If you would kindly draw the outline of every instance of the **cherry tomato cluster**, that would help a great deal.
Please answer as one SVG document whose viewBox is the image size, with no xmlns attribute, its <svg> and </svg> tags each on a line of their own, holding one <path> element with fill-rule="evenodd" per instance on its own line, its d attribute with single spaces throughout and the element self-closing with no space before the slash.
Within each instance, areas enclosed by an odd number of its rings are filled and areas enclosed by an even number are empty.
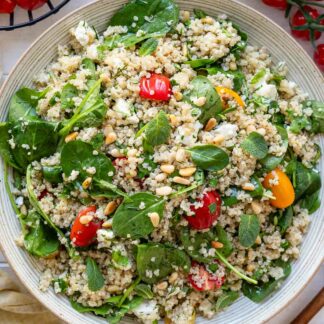
<svg viewBox="0 0 324 324">
<path fill-rule="evenodd" d="M 316 6 L 320 8 L 324 8 L 324 4 L 320 4 L 321 0 L 305 1 L 306 0 L 261 0 L 267 5 L 279 9 L 286 10 L 286 17 L 289 17 L 291 11 L 294 6 L 297 6 L 298 9 L 293 13 L 289 19 L 290 24 L 291 28 L 291 32 L 294 37 L 304 40 L 307 40 L 312 42 L 314 49 L 314 60 L 322 71 L 324 71 L 324 44 L 315 45 L 315 41 L 319 39 L 321 36 L 322 31 L 324 31 L 324 14 L 320 14 L 320 12 L 315 8 L 308 5 L 309 2 L 312 6 Z M 318 4 L 314 3 L 317 1 Z"/>
<path fill-rule="evenodd" d="M 13 12 L 16 6 L 17 5 L 22 8 L 26 10 L 34 10 L 40 7 L 45 4 L 48 0 L 0 0 L 0 13 L 4 13 L 9 14 Z"/>
</svg>

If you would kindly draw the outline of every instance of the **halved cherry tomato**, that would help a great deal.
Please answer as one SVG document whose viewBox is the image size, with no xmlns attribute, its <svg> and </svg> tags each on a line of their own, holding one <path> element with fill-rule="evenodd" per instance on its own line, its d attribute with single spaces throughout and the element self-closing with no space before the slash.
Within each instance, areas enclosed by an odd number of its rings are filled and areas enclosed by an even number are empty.
<svg viewBox="0 0 324 324">
<path fill-rule="evenodd" d="M 141 78 L 140 83 L 140 96 L 143 98 L 154 100 L 168 101 L 170 99 L 172 91 L 171 84 L 169 78 L 163 75 L 152 73 L 150 77 L 149 78 L 143 77 Z"/>
<path fill-rule="evenodd" d="M 264 3 L 269 6 L 276 8 L 281 9 L 283 10 L 287 8 L 287 0 L 262 0 L 263 2 Z"/>
<path fill-rule="evenodd" d="M 0 0 L 0 13 L 5 13 L 9 14 L 13 12 L 16 5 L 15 1 L 11 0 Z"/>
<path fill-rule="evenodd" d="M 290 180 L 286 174 L 278 168 L 277 168 L 272 171 L 266 175 L 262 184 L 266 189 L 270 189 L 275 199 L 271 200 L 271 205 L 278 208 L 285 208 L 289 206 L 294 202 L 295 198 L 295 194 L 293 186 Z"/>
<path fill-rule="evenodd" d="M 97 218 L 95 218 L 86 225 L 80 223 L 80 218 L 90 213 L 96 213 L 96 206 L 90 206 L 80 211 L 75 220 L 73 224 L 71 229 L 70 238 L 74 245 L 80 247 L 84 247 L 89 245 L 93 243 L 96 239 L 96 235 L 97 231 L 101 228 L 102 222 Z"/>
<path fill-rule="evenodd" d="M 324 72 L 324 44 L 318 44 L 316 50 L 314 53 L 314 60 L 320 69 Z"/>
<path fill-rule="evenodd" d="M 221 288 L 225 280 L 225 276 L 221 277 L 218 277 L 214 274 L 208 271 L 205 266 L 194 261 L 192 264 L 189 275 L 188 280 L 191 285 L 195 290 L 200 291 L 210 291 Z"/>
<path fill-rule="evenodd" d="M 306 24 L 308 22 L 307 21 L 304 15 L 301 10 L 298 10 L 292 17 L 290 22 L 292 27 L 302 26 Z M 295 37 L 310 40 L 310 31 L 308 30 L 293 30 L 292 28 L 291 32 Z M 316 9 L 309 6 L 304 6 L 303 8 L 305 12 L 306 12 L 314 19 L 318 18 L 319 17 L 319 13 Z M 320 38 L 321 34 L 321 32 L 316 30 L 314 35 L 316 39 Z M 324 24 L 324 20 L 321 20 L 320 24 Z"/>
<path fill-rule="evenodd" d="M 40 7 L 46 3 L 47 3 L 47 0 L 15 0 L 17 4 L 17 5 L 26 10 L 34 10 Z"/>
<path fill-rule="evenodd" d="M 222 100 L 223 109 L 229 108 L 228 107 L 227 103 L 230 99 L 234 99 L 237 103 L 237 104 L 243 108 L 245 106 L 244 102 L 240 96 L 239 95 L 239 94 L 232 90 L 228 88 L 222 86 L 218 86 L 217 85 L 216 90 L 221 98 Z"/>
<path fill-rule="evenodd" d="M 219 194 L 215 191 L 209 191 L 203 195 L 202 199 L 198 199 L 197 202 L 202 202 L 204 205 L 196 209 L 194 205 L 190 205 L 190 209 L 196 214 L 192 216 L 187 216 L 185 217 L 189 224 L 191 228 L 198 230 L 208 229 L 213 225 L 218 218 L 220 214 L 221 210 L 221 198 Z"/>
</svg>

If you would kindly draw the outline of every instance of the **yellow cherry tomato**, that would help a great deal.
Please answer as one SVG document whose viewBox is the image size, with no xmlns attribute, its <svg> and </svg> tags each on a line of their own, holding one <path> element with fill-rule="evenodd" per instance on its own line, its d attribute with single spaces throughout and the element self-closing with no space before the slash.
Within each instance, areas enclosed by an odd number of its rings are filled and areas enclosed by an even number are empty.
<svg viewBox="0 0 324 324">
<path fill-rule="evenodd" d="M 293 186 L 290 180 L 286 174 L 278 168 L 275 169 L 267 174 L 262 184 L 266 189 L 270 189 L 275 199 L 271 200 L 271 205 L 278 208 L 286 208 L 294 202 L 295 198 L 295 194 Z"/>
<path fill-rule="evenodd" d="M 225 99 L 226 99 L 229 97 L 234 99 L 237 103 L 237 104 L 243 108 L 245 106 L 244 102 L 240 96 L 239 95 L 239 94 L 232 90 L 228 88 L 221 86 L 217 86 L 216 89 L 219 95 L 222 99 L 223 104 L 223 108 L 227 108 L 227 103 Z"/>
</svg>

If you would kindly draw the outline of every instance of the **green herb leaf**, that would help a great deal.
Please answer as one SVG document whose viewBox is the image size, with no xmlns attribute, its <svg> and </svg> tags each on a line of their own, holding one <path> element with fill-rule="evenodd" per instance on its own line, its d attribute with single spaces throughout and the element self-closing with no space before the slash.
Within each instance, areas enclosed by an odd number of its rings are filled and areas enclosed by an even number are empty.
<svg viewBox="0 0 324 324">
<path fill-rule="evenodd" d="M 139 50 L 139 54 L 140 56 L 144 56 L 152 54 L 157 48 L 158 44 L 158 40 L 154 38 L 149 38 L 142 44 Z"/>
<path fill-rule="evenodd" d="M 241 245 L 247 248 L 253 245 L 260 231 L 260 225 L 258 217 L 255 215 L 242 215 L 239 227 L 239 240 Z"/>
<path fill-rule="evenodd" d="M 320 206 L 321 203 L 320 198 L 320 190 L 319 190 L 307 196 L 302 199 L 301 198 L 300 205 L 301 207 L 307 209 L 309 213 L 309 214 L 313 214 Z"/>
<path fill-rule="evenodd" d="M 53 184 L 57 184 L 63 182 L 62 173 L 63 172 L 61 166 L 51 166 L 43 165 L 42 168 L 43 176 L 45 180 Z"/>
<path fill-rule="evenodd" d="M 182 251 L 176 248 L 158 243 L 148 243 L 146 244 L 141 244 L 137 246 L 137 258 L 136 256 L 137 270 L 139 275 L 143 281 L 150 284 L 155 283 L 166 277 L 173 272 L 179 267 L 183 269 L 186 272 L 188 272 L 190 268 L 190 258 Z"/>
<path fill-rule="evenodd" d="M 293 218 L 294 215 L 292 206 L 289 206 L 283 213 L 281 217 L 279 217 L 278 224 L 278 225 L 280 228 L 280 233 L 283 234 L 285 233 L 289 226 L 291 226 Z"/>
<path fill-rule="evenodd" d="M 146 237 L 155 229 L 150 219 L 149 214 L 155 212 L 159 214 L 160 219 L 162 219 L 165 202 L 162 198 L 159 198 L 149 193 L 137 193 L 124 200 L 115 213 L 113 219 L 113 230 L 116 235 L 120 237 L 136 239 Z"/>
<path fill-rule="evenodd" d="M 84 306 L 81 304 L 71 299 L 70 300 L 71 306 L 77 311 L 81 313 L 87 313 L 91 312 L 95 314 L 95 315 L 104 316 L 108 314 L 113 308 L 113 306 L 108 303 L 106 303 L 99 307 L 96 307 Z"/>
<path fill-rule="evenodd" d="M 101 289 L 104 285 L 104 278 L 95 260 L 89 257 L 87 257 L 86 262 L 86 270 L 88 281 L 88 286 L 91 291 L 97 291 Z"/>
<path fill-rule="evenodd" d="M 112 253 L 112 264 L 113 264 L 115 268 L 119 269 L 126 270 L 130 269 L 131 265 L 129 258 L 121 253 L 122 252 L 118 250 L 114 250 Z"/>
<path fill-rule="evenodd" d="M 193 10 L 195 17 L 196 18 L 198 19 L 205 18 L 207 15 L 203 10 L 199 9 L 193 9 Z"/>
<path fill-rule="evenodd" d="M 150 175 L 150 173 L 154 171 L 157 167 L 157 163 L 154 162 L 153 157 L 153 156 L 148 153 L 144 153 L 144 159 L 142 163 L 140 164 L 138 164 L 138 172 L 137 176 L 139 179 L 143 179 L 145 177 Z"/>
<path fill-rule="evenodd" d="M 256 175 L 253 175 L 250 179 L 250 181 L 253 185 L 255 189 L 252 191 L 247 191 L 250 195 L 251 197 L 255 198 L 259 198 L 263 196 L 264 189 L 259 179 Z"/>
<path fill-rule="evenodd" d="M 253 156 L 258 159 L 262 159 L 265 158 L 268 152 L 268 146 L 263 136 L 256 132 L 251 132 L 244 140 L 241 145 L 242 149 L 247 153 Z"/>
<path fill-rule="evenodd" d="M 256 84 L 262 80 L 266 74 L 266 69 L 260 69 L 254 76 L 251 80 L 250 83 L 251 85 L 255 85 Z"/>
<path fill-rule="evenodd" d="M 207 65 L 215 63 L 216 60 L 214 59 L 197 59 L 193 60 L 185 61 L 184 64 L 186 64 L 190 65 L 190 67 L 194 69 L 203 67 Z"/>
<path fill-rule="evenodd" d="M 152 299 L 154 295 L 151 289 L 151 286 L 146 284 L 139 284 L 135 287 L 134 291 L 137 295 L 142 297 L 147 300 L 148 300 Z"/>
<path fill-rule="evenodd" d="M 216 312 L 217 312 L 229 306 L 235 301 L 239 298 L 240 294 L 238 292 L 234 291 L 226 291 L 228 292 L 223 292 L 222 295 L 217 298 L 217 300 L 215 308 Z"/>
<path fill-rule="evenodd" d="M 61 97 L 61 105 L 62 109 L 70 109 L 74 107 L 75 105 L 74 101 L 72 100 L 73 98 L 78 96 L 78 92 L 77 88 L 73 85 L 69 83 L 68 83 L 62 88 Z"/>
<path fill-rule="evenodd" d="M 227 166 L 229 162 L 229 158 L 227 153 L 223 150 L 214 145 L 201 145 L 199 146 L 195 146 L 187 150 L 191 155 L 191 157 L 195 165 L 199 167 L 204 170 L 213 171 L 218 171 L 223 169 Z"/>
<path fill-rule="evenodd" d="M 229 206 L 229 207 L 234 205 L 238 203 L 238 201 L 239 201 L 237 197 L 238 193 L 238 189 L 235 187 L 231 187 L 231 192 L 230 196 L 223 196 L 222 198 L 222 202 L 224 206 Z"/>
<path fill-rule="evenodd" d="M 55 288 L 57 285 L 60 290 L 60 293 L 65 294 L 68 288 L 68 284 L 67 281 L 62 278 L 58 278 L 53 280 L 52 279 L 52 283 Z M 56 289 L 55 290 L 56 292 Z"/>
</svg>

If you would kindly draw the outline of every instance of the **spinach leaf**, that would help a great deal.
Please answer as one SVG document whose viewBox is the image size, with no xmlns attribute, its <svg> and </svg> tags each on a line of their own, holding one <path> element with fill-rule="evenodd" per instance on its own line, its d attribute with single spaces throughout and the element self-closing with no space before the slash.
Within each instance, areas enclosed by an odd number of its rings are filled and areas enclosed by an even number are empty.
<svg viewBox="0 0 324 324">
<path fill-rule="evenodd" d="M 193 9 L 193 10 L 195 17 L 196 18 L 198 19 L 205 18 L 207 15 L 203 10 L 199 9 Z"/>
<path fill-rule="evenodd" d="M 58 135 L 56 131 L 56 125 L 45 121 L 35 120 L 30 120 L 28 121 L 17 121 L 11 129 L 13 140 L 16 146 L 11 151 L 14 160 L 21 169 L 26 169 L 29 164 L 34 161 L 52 155 L 56 151 L 58 140 Z"/>
<path fill-rule="evenodd" d="M 62 173 L 63 172 L 61 166 L 49 166 L 43 165 L 42 168 L 43 176 L 45 180 L 53 184 L 57 184 L 63 182 Z"/>
<path fill-rule="evenodd" d="M 185 61 L 184 64 L 186 64 L 190 65 L 190 67 L 194 69 L 203 67 L 207 65 L 209 65 L 215 63 L 216 60 L 214 59 L 197 59 L 193 60 Z"/>
<path fill-rule="evenodd" d="M 229 207 L 234 205 L 238 203 L 239 201 L 237 197 L 238 193 L 238 189 L 235 187 L 231 187 L 231 192 L 230 196 L 223 196 L 222 198 L 222 202 L 224 206 L 229 206 Z"/>
<path fill-rule="evenodd" d="M 142 44 L 139 50 L 139 54 L 140 56 L 144 56 L 152 54 L 157 48 L 158 44 L 158 40 L 154 38 L 149 38 Z"/>
<path fill-rule="evenodd" d="M 141 192 L 143 193 L 136 193 L 123 201 L 114 214 L 112 227 L 115 234 L 120 237 L 136 239 L 146 237 L 155 229 L 150 219 L 149 214 L 155 212 L 159 214 L 160 220 L 163 216 L 163 212 L 165 203 L 163 199 L 155 196 L 150 193 Z"/>
<path fill-rule="evenodd" d="M 87 313 L 91 312 L 95 314 L 95 315 L 104 316 L 108 314 L 113 308 L 112 304 L 106 303 L 98 307 L 83 306 L 82 304 L 78 303 L 72 299 L 70 299 L 71 306 L 77 311 L 81 313 Z"/>
<path fill-rule="evenodd" d="M 257 285 L 253 285 L 246 283 L 248 282 L 243 282 L 242 289 L 243 294 L 251 300 L 256 303 L 260 303 L 264 300 L 277 289 L 279 288 L 283 280 L 287 278 L 290 275 L 291 271 L 291 267 L 289 263 L 290 262 L 285 262 L 281 260 L 275 260 L 277 261 L 272 265 L 281 267 L 283 270 L 283 277 L 277 280 L 273 279 L 273 278 L 268 281 L 269 282 L 264 283 L 260 283 Z"/>
<path fill-rule="evenodd" d="M 320 190 L 317 191 L 301 199 L 300 204 L 301 207 L 307 209 L 309 213 L 309 214 L 313 214 L 320 206 L 321 203 L 320 198 Z"/>
<path fill-rule="evenodd" d="M 324 103 L 314 100 L 310 100 L 305 103 L 306 106 L 312 108 L 313 112 L 311 116 L 312 126 L 312 132 L 317 133 L 324 133 Z"/>
<path fill-rule="evenodd" d="M 148 300 L 152 299 L 154 295 L 151 289 L 151 286 L 146 284 L 138 284 L 134 289 L 134 291 L 137 295 L 142 297 L 147 300 Z"/>
<path fill-rule="evenodd" d="M 199 167 L 204 170 L 213 171 L 218 171 L 224 169 L 229 163 L 229 158 L 227 153 L 223 150 L 214 145 L 198 145 L 186 150 L 191 154 L 191 157 L 195 165 Z"/>
<path fill-rule="evenodd" d="M 150 175 L 150 173 L 154 171 L 157 167 L 157 163 L 154 162 L 153 157 L 153 156 L 148 153 L 144 153 L 144 158 L 143 163 L 139 164 L 138 167 L 138 172 L 137 177 L 140 179 L 142 179 Z"/>
<path fill-rule="evenodd" d="M 252 196 L 250 197 L 257 198 L 262 197 L 263 195 L 264 190 L 262 185 L 259 179 L 256 175 L 253 175 L 250 179 L 250 181 L 253 185 L 255 189 L 252 191 L 248 191 L 248 193 Z"/>
<path fill-rule="evenodd" d="M 40 257 L 45 257 L 49 256 L 55 252 L 59 249 L 60 245 L 56 232 L 50 227 L 44 224 L 44 222 L 41 217 L 37 212 L 30 212 L 23 220 L 25 227 L 24 244 L 27 251 L 33 255 Z"/>
<path fill-rule="evenodd" d="M 251 85 L 254 85 L 258 83 L 263 79 L 266 74 L 266 69 L 262 68 L 264 69 L 260 69 L 253 77 L 250 82 Z"/>
<path fill-rule="evenodd" d="M 229 306 L 240 297 L 240 294 L 238 292 L 234 291 L 226 291 L 228 292 L 223 292 L 217 299 L 217 301 L 215 307 L 216 312 L 217 312 Z"/>
<path fill-rule="evenodd" d="M 137 250 L 137 255 L 136 260 L 138 273 L 144 282 L 151 284 L 151 283 L 155 283 L 162 279 L 166 277 L 177 269 L 178 267 L 183 269 L 186 272 L 188 272 L 190 268 L 190 258 L 182 251 L 176 248 L 158 243 L 147 243 L 138 245 Z"/>
<path fill-rule="evenodd" d="M 50 227 L 53 228 L 59 237 L 61 239 L 65 241 L 65 246 L 67 250 L 69 255 L 72 259 L 76 257 L 75 249 L 70 245 L 70 243 L 65 236 L 61 229 L 57 227 L 48 215 L 43 211 L 35 194 L 33 189 L 32 178 L 32 168 L 30 164 L 27 169 L 26 176 L 26 187 L 28 196 L 30 203 L 38 213 L 43 219 L 46 224 Z"/>
<path fill-rule="evenodd" d="M 241 29 L 237 24 L 232 23 L 232 26 L 237 30 L 238 34 L 241 38 L 241 40 L 231 48 L 230 53 L 232 53 L 235 57 L 237 60 L 240 56 L 241 52 L 243 52 L 245 49 L 247 45 L 248 35 L 244 32 Z"/>
<path fill-rule="evenodd" d="M 291 226 L 294 214 L 292 206 L 289 206 L 278 219 L 278 225 L 280 228 L 280 233 L 283 234 L 285 233 L 289 226 Z"/>
<path fill-rule="evenodd" d="M 112 253 L 112 264 L 113 264 L 115 268 L 119 269 L 126 270 L 130 269 L 131 265 L 129 258 L 121 253 L 122 252 L 118 250 L 114 250 Z"/>
<path fill-rule="evenodd" d="M 44 98 L 48 90 L 46 88 L 43 92 L 39 92 L 33 89 L 26 88 L 22 88 L 17 91 L 11 99 L 9 106 L 8 121 L 14 123 L 21 119 L 25 119 L 24 120 L 37 118 L 36 108 L 40 99 Z"/>
<path fill-rule="evenodd" d="M 75 104 L 74 103 L 72 99 L 78 96 L 78 92 L 77 88 L 73 85 L 69 83 L 68 83 L 62 88 L 61 97 L 61 108 L 65 110 L 65 109 L 69 109 L 73 108 Z"/>
<path fill-rule="evenodd" d="M 241 245 L 247 248 L 252 246 L 255 242 L 256 239 L 259 234 L 260 230 L 260 225 L 258 217 L 255 215 L 242 215 L 239 227 L 239 240 Z"/>
<path fill-rule="evenodd" d="M 232 243 L 228 238 L 226 231 L 221 226 L 217 224 L 215 227 L 217 237 L 217 241 L 222 243 L 224 247 L 216 249 L 225 257 L 227 257 L 231 255 L 234 249 Z"/>
<path fill-rule="evenodd" d="M 91 77 L 94 78 L 96 71 L 96 64 L 89 58 L 84 58 L 82 61 L 82 66 L 85 70 L 86 69 L 91 72 Z"/>
<path fill-rule="evenodd" d="M 218 114 L 222 112 L 222 105 L 221 100 L 217 92 L 210 81 L 209 81 L 207 77 L 201 75 L 194 78 L 190 83 L 189 89 L 184 93 L 184 100 L 189 103 L 194 107 L 200 109 L 200 113 L 199 120 L 203 125 L 211 118 L 217 117 Z M 204 105 L 200 107 L 196 106 L 193 102 L 195 98 L 205 97 L 206 101 Z"/>
<path fill-rule="evenodd" d="M 59 292 L 63 294 L 67 293 L 68 285 L 67 281 L 62 278 L 56 278 L 58 279 L 53 279 L 52 282 L 53 286 L 55 287 L 59 286 L 58 287 L 60 291 Z M 56 288 L 55 291 L 56 293 Z"/>
<path fill-rule="evenodd" d="M 258 159 L 262 159 L 265 158 L 268 152 L 268 146 L 263 136 L 256 132 L 251 132 L 244 140 L 241 144 L 242 149 L 247 153 Z"/>
<path fill-rule="evenodd" d="M 127 26 L 128 34 L 121 41 L 127 46 L 131 46 L 145 39 L 155 37 L 159 37 L 163 36 L 167 33 L 178 23 L 179 17 L 179 10 L 177 5 L 171 0 L 148 0 L 144 1 L 138 0 L 131 0 L 112 17 L 109 23 L 110 26 Z M 141 31 L 141 36 L 137 36 L 138 31 Z M 134 19 L 135 15 L 137 17 L 136 22 Z"/>
<path fill-rule="evenodd" d="M 11 131 L 8 123 L 0 123 L 0 154 L 5 161 L 7 163 L 16 169 L 20 171 L 22 171 L 21 167 L 17 165 L 12 154 L 10 145 L 9 144 L 10 136 L 9 131 Z"/>
<path fill-rule="evenodd" d="M 87 257 L 86 262 L 86 270 L 88 281 L 88 286 L 91 291 L 97 291 L 101 289 L 104 285 L 104 278 L 95 260 L 89 257 Z"/>
</svg>

